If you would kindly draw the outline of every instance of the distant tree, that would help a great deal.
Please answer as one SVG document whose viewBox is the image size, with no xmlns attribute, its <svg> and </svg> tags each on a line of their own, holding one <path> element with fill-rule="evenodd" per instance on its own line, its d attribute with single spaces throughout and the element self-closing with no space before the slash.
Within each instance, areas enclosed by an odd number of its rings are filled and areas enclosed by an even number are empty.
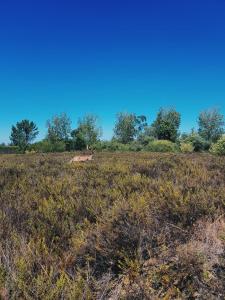
<svg viewBox="0 0 225 300">
<path fill-rule="evenodd" d="M 12 143 L 14 146 L 18 146 L 20 149 L 21 150 L 26 150 L 27 146 L 35 139 L 39 132 L 38 133 L 38 129 L 34 122 L 27 120 L 22 120 L 21 122 L 17 122 L 16 125 L 17 126 L 12 126 L 11 134 L 10 139 Z"/>
<path fill-rule="evenodd" d="M 47 129 L 48 127 L 47 139 L 53 142 L 58 141 L 66 141 L 69 139 L 71 131 L 71 122 L 70 118 L 65 114 L 67 113 L 62 113 L 62 114 L 54 116 L 52 119 L 47 121 Z"/>
<path fill-rule="evenodd" d="M 180 118 L 180 113 L 176 111 L 173 109 L 166 110 L 161 108 L 157 115 L 157 119 L 153 122 L 152 126 L 154 133 L 155 137 L 160 140 L 169 140 L 173 142 L 175 142 L 179 134 L 178 130 L 179 130 L 180 123 L 181 117 Z"/>
<path fill-rule="evenodd" d="M 146 130 L 147 126 L 147 120 L 146 116 L 142 115 L 138 116 L 136 116 L 136 125 L 137 133 L 138 135 L 142 133 Z"/>
<path fill-rule="evenodd" d="M 98 117 L 90 114 L 83 117 L 83 118 L 78 121 L 78 128 L 72 131 L 71 134 L 75 142 L 75 148 L 81 148 L 81 149 L 85 147 L 88 149 L 95 143 L 99 140 L 100 137 L 102 132 L 100 127 L 98 125 Z"/>
<path fill-rule="evenodd" d="M 138 134 L 137 140 L 140 144 L 145 145 L 147 145 L 149 142 L 154 140 L 155 138 L 155 131 L 153 127 L 151 126 L 146 126 L 143 131 L 140 132 L 140 134 Z"/>
<path fill-rule="evenodd" d="M 78 128 L 76 129 L 74 129 L 71 133 L 71 134 L 73 141 L 73 149 L 76 150 L 82 150 L 88 147 L 87 146 L 87 145 L 84 137 L 80 129 Z"/>
<path fill-rule="evenodd" d="M 216 109 L 212 109 L 210 110 L 204 111 L 200 113 L 198 120 L 199 129 L 198 130 L 200 136 L 206 140 L 211 142 L 215 142 L 221 137 L 224 132 L 224 116 Z"/>
<path fill-rule="evenodd" d="M 138 135 L 142 133 L 147 125 L 146 118 L 146 117 L 142 115 L 140 116 L 136 116 L 135 114 L 131 113 L 118 113 L 116 122 L 114 130 L 114 138 L 118 140 L 120 142 L 125 144 L 130 142 L 134 140 Z"/>
</svg>

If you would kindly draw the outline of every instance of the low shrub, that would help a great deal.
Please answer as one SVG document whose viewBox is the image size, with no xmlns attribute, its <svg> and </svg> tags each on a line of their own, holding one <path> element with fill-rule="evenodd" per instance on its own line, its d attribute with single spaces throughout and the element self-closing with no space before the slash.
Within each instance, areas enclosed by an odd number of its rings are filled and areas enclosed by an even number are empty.
<svg viewBox="0 0 225 300">
<path fill-rule="evenodd" d="M 15 146 L 10 146 L 0 145 L 0 154 L 14 154 L 19 153 L 19 147 Z"/>
<path fill-rule="evenodd" d="M 129 144 L 124 144 L 117 141 L 101 141 L 95 144 L 94 144 L 92 148 L 97 151 L 115 151 L 123 152 L 124 151 L 130 151 L 130 149 Z"/>
<path fill-rule="evenodd" d="M 192 153 L 194 150 L 194 146 L 190 143 L 181 143 L 180 148 L 181 152 L 184 153 Z"/>
<path fill-rule="evenodd" d="M 46 139 L 46 140 L 41 141 L 36 143 L 31 146 L 29 150 L 32 151 L 48 153 L 51 152 L 64 152 L 66 150 L 66 146 L 64 142 L 62 141 L 58 141 L 52 142 Z"/>
<path fill-rule="evenodd" d="M 223 156 L 221 155 L 225 155 L 225 135 L 223 136 L 215 143 L 211 146 L 210 151 L 213 154 Z"/>
<path fill-rule="evenodd" d="M 148 151 L 155 152 L 174 152 L 178 151 L 178 148 L 176 144 L 170 141 L 166 140 L 156 140 L 151 142 L 144 148 Z"/>
<path fill-rule="evenodd" d="M 93 161 L 68 165 L 73 153 L 62 153 L 0 156 L 0 299 L 46 299 L 50 300 L 69 299 L 222 299 L 225 294 L 224 280 L 225 276 L 225 207 L 224 203 L 225 183 L 225 158 L 211 155 L 162 153 L 130 152 L 122 153 L 95 153 Z"/>
<path fill-rule="evenodd" d="M 205 151 L 209 150 L 210 146 L 210 142 L 204 139 L 197 133 L 194 133 L 187 135 L 183 138 L 181 138 L 181 142 L 186 143 L 191 143 L 194 149 L 192 149 L 196 152 Z"/>
</svg>

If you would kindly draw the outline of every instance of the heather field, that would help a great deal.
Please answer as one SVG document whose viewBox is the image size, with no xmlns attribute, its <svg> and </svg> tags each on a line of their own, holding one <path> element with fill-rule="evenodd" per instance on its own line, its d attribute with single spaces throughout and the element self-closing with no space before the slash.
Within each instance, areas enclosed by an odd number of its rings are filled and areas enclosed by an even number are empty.
<svg viewBox="0 0 225 300">
<path fill-rule="evenodd" d="M 95 153 L 93 161 L 71 164 L 67 163 L 75 153 L 49 154 L 0 155 L 0 299 L 76 299 L 165 299 L 224 299 L 225 285 L 225 157 L 216 157 L 208 154 L 128 153 Z"/>
</svg>

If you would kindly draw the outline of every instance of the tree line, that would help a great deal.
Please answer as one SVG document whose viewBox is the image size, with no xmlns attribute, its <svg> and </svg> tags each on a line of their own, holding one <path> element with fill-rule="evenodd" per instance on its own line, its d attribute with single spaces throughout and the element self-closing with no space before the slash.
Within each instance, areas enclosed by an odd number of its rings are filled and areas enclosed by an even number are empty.
<svg viewBox="0 0 225 300">
<path fill-rule="evenodd" d="M 168 143 L 179 144 L 190 144 L 194 151 L 208 150 L 212 144 L 218 141 L 224 133 L 224 116 L 216 109 L 205 110 L 198 115 L 198 126 L 197 130 L 193 129 L 188 133 L 180 133 L 181 114 L 174 109 L 169 109 L 161 108 L 158 112 L 155 120 L 150 124 L 148 124 L 146 115 L 137 115 L 134 113 L 123 113 L 121 112 L 117 114 L 114 129 L 114 134 L 111 141 L 101 141 L 102 130 L 97 116 L 89 114 L 78 120 L 77 128 L 71 129 L 71 119 L 64 113 L 54 116 L 46 122 L 47 130 L 46 137 L 41 141 L 34 143 L 39 133 L 38 127 L 33 121 L 27 120 L 23 120 L 12 126 L 10 138 L 11 146 L 16 146 L 22 152 L 30 150 L 45 152 L 82 150 L 85 149 L 98 149 L 121 150 L 125 149 L 138 151 L 151 146 L 153 142 L 157 145 L 158 140 L 160 145 L 168 145 Z"/>
</svg>

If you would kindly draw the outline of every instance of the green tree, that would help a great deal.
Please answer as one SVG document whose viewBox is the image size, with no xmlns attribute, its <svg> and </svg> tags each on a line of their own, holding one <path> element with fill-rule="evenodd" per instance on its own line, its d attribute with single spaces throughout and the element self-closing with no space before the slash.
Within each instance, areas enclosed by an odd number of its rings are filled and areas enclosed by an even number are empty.
<svg viewBox="0 0 225 300">
<path fill-rule="evenodd" d="M 83 117 L 83 118 L 78 121 L 78 128 L 72 131 L 71 134 L 75 142 L 75 148 L 78 149 L 82 149 L 86 147 L 88 149 L 94 144 L 98 141 L 102 133 L 101 129 L 98 125 L 98 117 L 90 114 Z"/>
<path fill-rule="evenodd" d="M 47 129 L 48 127 L 47 140 L 48 138 L 51 142 L 60 141 L 66 141 L 69 139 L 71 131 L 71 122 L 70 118 L 65 114 L 67 113 L 62 113 L 62 114 L 54 116 L 52 119 L 47 121 Z"/>
<path fill-rule="evenodd" d="M 142 115 L 140 116 L 136 116 L 135 114 L 131 113 L 118 113 L 116 122 L 114 130 L 114 138 L 120 142 L 126 144 L 131 142 L 140 134 L 144 131 L 147 125 L 146 118 L 146 117 Z"/>
<path fill-rule="evenodd" d="M 198 130 L 200 136 L 206 140 L 210 142 L 216 142 L 222 135 L 224 131 L 224 116 L 216 109 L 212 109 L 210 110 L 204 111 L 200 113 L 198 120 L 199 129 Z"/>
<path fill-rule="evenodd" d="M 166 110 L 161 108 L 157 115 L 157 119 L 153 122 L 152 126 L 154 133 L 155 137 L 160 140 L 168 140 L 174 142 L 175 142 L 179 134 L 178 129 L 179 131 L 180 122 L 181 120 L 180 113 L 176 111 L 173 109 Z"/>
<path fill-rule="evenodd" d="M 74 129 L 71 133 L 71 135 L 73 139 L 73 149 L 76 150 L 82 150 L 86 148 L 87 148 L 86 142 L 84 137 L 80 129 L 78 128 L 76 129 Z"/>
<path fill-rule="evenodd" d="M 21 122 L 17 122 L 15 126 L 12 126 L 11 134 L 10 139 L 12 143 L 15 146 L 17 146 L 21 149 L 19 150 L 25 151 L 28 145 L 35 139 L 39 132 L 37 127 L 35 123 L 31 121 L 27 120 L 22 120 Z"/>
</svg>

